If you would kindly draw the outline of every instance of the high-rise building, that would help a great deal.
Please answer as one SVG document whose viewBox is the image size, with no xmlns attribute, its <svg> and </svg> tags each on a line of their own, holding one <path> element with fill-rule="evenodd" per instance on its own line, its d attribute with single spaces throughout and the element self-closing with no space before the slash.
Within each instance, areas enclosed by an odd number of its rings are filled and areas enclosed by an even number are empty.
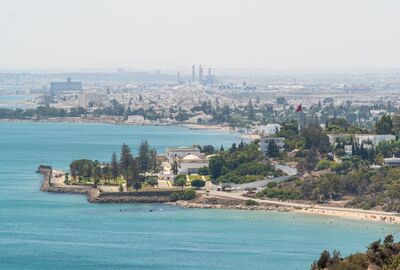
<svg viewBox="0 0 400 270">
<path fill-rule="evenodd" d="M 195 81 L 195 66 L 193 63 L 192 68 L 192 83 L 196 82 Z"/>
<path fill-rule="evenodd" d="M 180 73 L 181 72 L 177 72 L 177 83 L 180 84 L 181 84 Z"/>
<path fill-rule="evenodd" d="M 199 84 L 203 84 L 203 69 L 201 65 L 199 65 Z"/>
<path fill-rule="evenodd" d="M 66 92 L 69 91 L 82 91 L 82 83 L 80 82 L 73 82 L 72 83 L 71 78 L 67 78 L 67 81 L 63 82 L 51 82 L 50 85 L 50 89 L 52 93 Z"/>
<path fill-rule="evenodd" d="M 211 73 L 211 68 L 208 68 L 208 69 L 207 84 L 210 85 L 214 83 L 214 77 Z"/>
</svg>

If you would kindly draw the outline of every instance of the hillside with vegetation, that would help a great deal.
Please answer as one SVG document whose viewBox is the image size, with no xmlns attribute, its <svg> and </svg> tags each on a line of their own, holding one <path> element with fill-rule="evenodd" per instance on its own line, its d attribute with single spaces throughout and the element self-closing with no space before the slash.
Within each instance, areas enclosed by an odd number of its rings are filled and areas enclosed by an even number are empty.
<svg viewBox="0 0 400 270">
<path fill-rule="evenodd" d="M 309 176 L 278 184 L 271 184 L 263 190 L 256 194 L 258 198 L 276 198 L 282 200 L 303 200 L 312 201 L 316 203 L 325 203 L 332 200 L 336 201 L 341 200 L 345 200 L 345 206 L 366 209 L 364 210 L 375 209 L 397 212 L 400 212 L 400 180 L 399 182 L 400 169 L 388 168 L 382 168 L 378 170 L 374 170 L 363 168 L 351 171 L 347 174 L 342 174 L 329 173 L 318 176 Z"/>
<path fill-rule="evenodd" d="M 299 131 L 296 122 L 290 122 L 282 126 L 276 137 L 285 137 L 285 150 L 274 158 L 280 162 L 290 162 L 295 163 L 300 173 L 299 177 L 294 177 L 283 183 L 271 183 L 263 190 L 257 193 L 257 198 L 273 198 L 281 200 L 298 200 L 311 201 L 317 203 L 326 203 L 332 201 L 341 201 L 343 206 L 358 208 L 400 212 L 400 169 L 384 166 L 383 162 L 384 158 L 400 154 L 400 146 L 399 141 L 384 141 L 375 146 L 355 143 L 352 133 L 396 134 L 396 131 L 390 117 L 382 117 L 376 124 L 374 130 L 362 130 L 348 123 L 343 119 L 335 119 L 326 122 L 327 129 L 323 129 L 316 125 L 312 125 Z M 333 145 L 329 143 L 328 134 L 334 134 L 333 131 L 343 132 L 350 135 L 343 141 L 339 140 Z M 344 144 L 351 145 L 351 156 L 344 152 Z"/>
<path fill-rule="evenodd" d="M 314 262 L 311 267 L 311 270 L 380 270 L 400 270 L 400 242 L 395 243 L 392 235 L 388 235 L 383 242 L 380 240 L 374 242 L 369 245 L 365 253 L 356 253 L 343 258 L 339 252 L 334 250 L 332 254 L 325 250 L 321 253 L 319 259 Z"/>
</svg>

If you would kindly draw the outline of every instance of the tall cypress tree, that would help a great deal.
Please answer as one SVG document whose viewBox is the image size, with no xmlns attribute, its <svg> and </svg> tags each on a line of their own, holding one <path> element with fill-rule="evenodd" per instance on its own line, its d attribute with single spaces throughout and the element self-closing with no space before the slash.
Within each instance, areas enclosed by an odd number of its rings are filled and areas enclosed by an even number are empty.
<svg viewBox="0 0 400 270">
<path fill-rule="evenodd" d="M 249 120 L 253 120 L 255 119 L 255 115 L 254 110 L 251 99 L 249 99 L 249 101 L 247 109 L 247 115 Z"/>
<path fill-rule="evenodd" d="M 113 178 L 114 179 L 118 177 L 119 173 L 118 163 L 117 159 L 116 154 L 117 153 L 113 152 L 111 160 L 111 174 Z"/>
<path fill-rule="evenodd" d="M 148 171 L 150 163 L 150 155 L 149 146 L 146 140 L 144 141 L 142 141 L 142 142 L 139 149 L 138 166 L 140 172 L 144 172 Z"/>
<path fill-rule="evenodd" d="M 120 171 L 126 180 L 128 177 L 128 170 L 131 165 L 133 161 L 133 157 L 130 150 L 129 146 L 124 143 L 121 148 L 120 161 L 119 165 L 120 169 Z"/>
<path fill-rule="evenodd" d="M 157 159 L 157 153 L 156 149 L 152 149 L 150 152 L 150 170 L 154 172 L 158 172 L 159 170 L 159 163 Z"/>
<path fill-rule="evenodd" d="M 134 187 L 136 190 L 140 188 L 141 187 L 140 178 L 137 159 L 133 159 L 127 171 L 127 187 Z"/>
<path fill-rule="evenodd" d="M 275 142 L 273 141 L 275 140 L 270 140 L 267 147 L 267 155 L 270 157 L 277 157 L 279 154 L 279 149 Z"/>
</svg>

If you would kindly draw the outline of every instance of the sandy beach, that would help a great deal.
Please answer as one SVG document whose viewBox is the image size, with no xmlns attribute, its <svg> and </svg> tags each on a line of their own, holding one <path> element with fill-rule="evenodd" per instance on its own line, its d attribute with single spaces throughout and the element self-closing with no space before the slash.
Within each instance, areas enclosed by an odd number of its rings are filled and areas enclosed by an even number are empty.
<svg viewBox="0 0 400 270">
<path fill-rule="evenodd" d="M 283 212 L 292 212 L 304 214 L 326 216 L 337 217 L 349 219 L 382 222 L 394 224 L 400 224 L 400 215 L 399 213 L 360 209 L 329 206 L 301 203 L 255 199 L 249 198 L 237 193 L 232 193 L 211 191 L 209 195 L 199 194 L 199 196 L 196 200 L 189 202 L 179 202 L 178 205 L 183 207 L 194 208 L 206 208 L 229 209 L 252 210 L 280 211 Z M 250 199 L 256 201 L 259 205 L 247 206 L 243 202 Z"/>
<path fill-rule="evenodd" d="M 338 210 L 332 210 L 327 207 L 321 206 L 315 207 L 315 206 L 311 208 L 307 208 L 293 209 L 293 211 L 298 213 L 307 214 L 327 216 L 337 217 L 350 219 L 370 221 L 386 222 L 387 223 L 400 224 L 400 216 L 393 215 L 390 213 L 376 212 L 372 211 L 370 212 L 365 212 L 360 209 L 353 209 L 345 208 Z"/>
</svg>

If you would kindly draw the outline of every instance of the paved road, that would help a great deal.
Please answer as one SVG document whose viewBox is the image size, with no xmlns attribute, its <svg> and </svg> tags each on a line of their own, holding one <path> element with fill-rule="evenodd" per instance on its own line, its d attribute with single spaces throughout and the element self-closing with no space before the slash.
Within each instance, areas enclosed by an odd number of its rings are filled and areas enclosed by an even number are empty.
<svg viewBox="0 0 400 270">
<path fill-rule="evenodd" d="M 290 167 L 286 165 L 278 164 L 274 164 L 275 168 L 278 169 L 279 169 L 284 172 L 288 175 L 290 176 L 294 176 L 298 174 L 298 170 L 295 168 Z"/>
</svg>

